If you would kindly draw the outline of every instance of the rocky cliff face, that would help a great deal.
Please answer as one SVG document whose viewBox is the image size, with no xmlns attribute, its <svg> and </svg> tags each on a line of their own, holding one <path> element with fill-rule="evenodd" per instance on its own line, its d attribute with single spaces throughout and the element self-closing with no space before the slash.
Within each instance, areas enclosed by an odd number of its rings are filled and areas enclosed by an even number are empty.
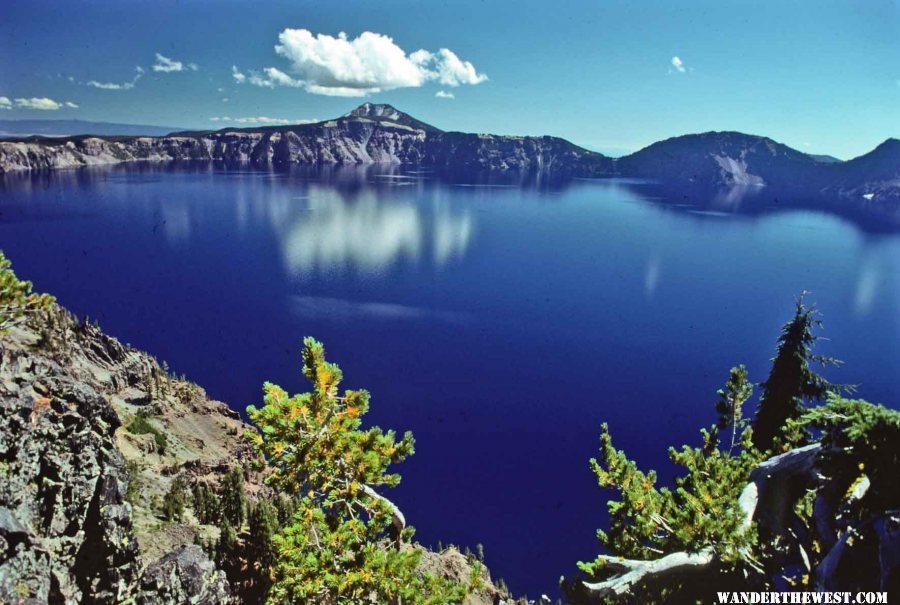
<svg viewBox="0 0 900 605">
<path fill-rule="evenodd" d="M 115 446 L 114 431 L 120 425 L 117 416 L 102 395 L 88 385 L 72 379 L 58 363 L 3 344 L 0 349 L 3 382 L 0 386 L 0 454 L 4 479 L 0 486 L 0 533 L 5 560 L 0 567 L 0 595 L 5 603 L 34 599 L 38 602 L 80 602 L 91 599 L 99 603 L 119 603 L 128 593 L 139 572 L 129 506 L 123 498 L 127 477 L 124 460 Z"/>
<path fill-rule="evenodd" d="M 390 163 L 420 164 L 446 168 L 474 168 L 490 170 L 524 169 L 585 176 L 611 173 L 612 161 L 601 155 L 580 148 L 564 140 L 551 137 L 522 137 L 445 133 L 389 106 L 365 104 L 342 118 L 314 124 L 252 130 L 229 129 L 213 132 L 179 133 L 163 137 L 72 137 L 60 139 L 35 138 L 0 142 L 0 172 L 74 167 L 136 161 L 171 161 L 204 160 L 276 164 L 299 163 L 320 165 Z"/>
<path fill-rule="evenodd" d="M 420 165 L 451 170 L 518 171 L 573 177 L 619 176 L 650 179 L 675 184 L 713 188 L 770 188 L 802 197 L 833 196 L 863 201 L 880 200 L 900 201 L 900 153 L 897 140 L 890 139 L 869 154 L 847 162 L 805 154 L 767 138 L 734 132 L 712 132 L 678 137 L 658 142 L 624 158 L 612 159 L 555 137 L 525 137 L 445 132 L 386 105 L 366 103 L 342 117 L 314 124 L 180 133 L 159 137 L 103 137 L 33 138 L 0 141 L 0 172 L 74 167 L 136 161 L 211 161 L 248 162 L 260 165 L 292 164 L 333 165 L 388 163 Z"/>
<path fill-rule="evenodd" d="M 576 146 L 563 139 L 552 137 L 521 137 L 458 133 L 443 133 L 427 138 L 422 161 L 424 165 L 459 169 L 497 171 L 532 171 L 564 176 L 610 176 L 614 174 L 614 162 L 609 158 Z"/>
<path fill-rule="evenodd" d="M 159 506 L 176 477 L 186 478 L 189 486 L 199 480 L 215 485 L 235 466 L 244 470 L 245 488 L 252 499 L 264 490 L 259 473 L 248 470 L 255 455 L 242 433 L 249 427 L 227 405 L 209 399 L 199 386 L 170 375 L 155 359 L 104 334 L 97 325 L 79 320 L 55 304 L 49 311 L 30 317 L 27 323 L 0 334 L 0 604 L 21 605 L 131 602 L 137 605 L 225 605 L 237 603 L 240 578 L 228 578 L 194 542 L 215 542 L 220 528 L 200 523 L 189 505 L 181 520 L 165 521 Z M 452 547 L 440 553 L 424 551 L 423 568 L 460 580 L 469 579 L 472 562 Z M 470 595 L 465 605 L 492 605 L 509 599 L 508 591 L 498 589 L 486 574 L 481 588 Z M 126 427 L 139 411 L 166 443 L 162 448 L 153 433 L 135 434 Z"/>
<path fill-rule="evenodd" d="M 159 522 L 140 525 L 148 514 L 125 499 L 129 484 L 141 482 L 151 489 L 151 480 L 163 485 L 165 479 L 141 451 L 119 447 L 125 434 L 121 425 L 129 407 L 151 405 L 146 398 L 146 378 L 162 371 L 153 359 L 104 335 L 96 326 L 80 322 L 57 306 L 37 323 L 0 335 L 0 510 L 0 602 L 7 603 L 205 603 L 210 605 L 232 603 L 225 578 L 200 550 L 173 554 L 147 566 L 160 546 L 171 546 L 170 529 Z M 218 405 L 198 399 L 199 408 L 187 403 L 182 411 L 189 424 L 206 415 L 221 415 L 222 421 L 239 422 Z M 162 598 L 155 584 L 163 573 L 180 579 L 178 598 Z M 174 448 L 170 464 L 208 458 Z M 179 446 L 177 433 L 172 436 L 174 446 Z"/>
</svg>

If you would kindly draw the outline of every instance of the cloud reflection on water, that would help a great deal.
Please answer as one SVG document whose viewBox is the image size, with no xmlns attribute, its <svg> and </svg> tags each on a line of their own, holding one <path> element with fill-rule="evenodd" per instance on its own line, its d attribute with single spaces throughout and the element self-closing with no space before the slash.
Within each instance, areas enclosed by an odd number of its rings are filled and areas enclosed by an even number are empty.
<svg viewBox="0 0 900 605">
<path fill-rule="evenodd" d="M 353 270 L 366 274 L 380 273 L 403 261 L 411 262 L 428 261 L 439 267 L 464 254 L 469 244 L 474 227 L 472 214 L 466 208 L 454 208 L 438 198 L 417 203 L 414 198 L 389 195 L 378 189 L 364 189 L 351 194 L 335 188 L 309 183 L 307 199 L 284 199 L 270 214 L 272 225 L 279 238 L 284 262 L 290 272 L 299 275 L 313 271 Z"/>
<path fill-rule="evenodd" d="M 466 314 L 439 310 L 423 307 L 389 303 L 365 301 L 356 301 L 340 298 L 312 296 L 293 296 L 290 301 L 293 312 L 304 319 L 324 319 L 346 321 L 355 319 L 368 320 L 397 320 L 401 321 L 416 320 L 438 321 L 454 324 L 464 324 L 470 317 Z"/>
</svg>

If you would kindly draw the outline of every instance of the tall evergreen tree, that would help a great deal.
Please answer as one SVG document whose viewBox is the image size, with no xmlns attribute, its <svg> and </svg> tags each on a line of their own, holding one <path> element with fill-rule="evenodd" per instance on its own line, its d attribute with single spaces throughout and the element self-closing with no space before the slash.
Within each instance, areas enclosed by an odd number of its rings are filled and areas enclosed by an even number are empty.
<svg viewBox="0 0 900 605">
<path fill-rule="evenodd" d="M 247 502 L 243 474 L 240 469 L 235 467 L 230 470 L 223 481 L 220 490 L 220 495 L 221 509 L 223 517 L 228 520 L 233 527 L 240 528 L 245 520 Z"/>
<path fill-rule="evenodd" d="M 273 502 L 277 512 L 277 518 L 279 526 L 286 526 L 293 517 L 298 504 L 292 499 L 279 493 L 273 500 Z"/>
<path fill-rule="evenodd" d="M 820 400 L 837 388 L 810 368 L 810 362 L 816 362 L 822 365 L 838 364 L 834 358 L 811 354 L 812 349 L 819 337 L 813 333 L 813 329 L 822 325 L 814 305 L 806 306 L 803 301 L 805 292 L 797 299 L 794 317 L 784 325 L 778 340 L 777 352 L 767 381 L 761 385 L 763 389 L 753 426 L 753 442 L 756 448 L 764 451 L 772 449 L 788 421 L 797 419 L 803 414 L 806 401 Z"/>
<path fill-rule="evenodd" d="M 278 518 L 278 512 L 275 506 L 267 499 L 260 499 L 256 504 L 248 508 L 248 524 L 249 534 L 245 550 L 247 558 L 256 565 L 259 579 L 267 583 L 277 559 L 278 552 L 274 540 L 280 529 Z"/>
<path fill-rule="evenodd" d="M 235 563 L 237 560 L 237 552 L 239 543 L 237 533 L 226 517 L 220 529 L 220 535 L 215 547 L 216 562 L 218 566 L 226 571 L 226 574 L 235 567 Z"/>
<path fill-rule="evenodd" d="M 199 481 L 194 485 L 193 492 L 193 504 L 195 515 L 201 524 L 218 524 L 222 518 L 221 501 L 206 481 Z"/>
</svg>

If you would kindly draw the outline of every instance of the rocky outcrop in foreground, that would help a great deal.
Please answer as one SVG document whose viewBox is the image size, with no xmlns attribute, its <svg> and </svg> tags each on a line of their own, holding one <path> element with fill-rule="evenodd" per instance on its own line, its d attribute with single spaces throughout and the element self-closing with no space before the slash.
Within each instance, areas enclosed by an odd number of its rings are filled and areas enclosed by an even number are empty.
<svg viewBox="0 0 900 605">
<path fill-rule="evenodd" d="M 226 580 L 198 547 L 173 553 L 144 569 L 143 556 L 152 551 L 148 544 L 160 541 L 167 531 L 135 528 L 141 515 L 126 498 L 127 487 L 143 473 L 153 477 L 154 468 L 130 465 L 119 446 L 123 418 L 129 406 L 148 405 L 144 388 L 147 377 L 162 372 L 155 360 L 106 336 L 94 325 L 78 321 L 57 306 L 37 320 L 41 323 L 0 335 L 0 503 L 0 603 L 119 603 L 137 599 L 137 603 L 232 603 Z M 157 585 L 169 576 L 179 578 L 161 593 Z"/>
<path fill-rule="evenodd" d="M 190 504 L 179 518 L 167 520 L 160 509 L 176 477 L 191 484 L 219 485 L 232 468 L 242 469 L 247 494 L 253 499 L 264 493 L 260 473 L 249 470 L 255 451 L 242 435 L 247 427 L 227 405 L 209 399 L 199 386 L 170 375 L 163 363 L 104 334 L 96 324 L 76 318 L 55 304 L 0 336 L 0 603 L 14 605 L 97 603 L 134 603 L 138 605 L 225 605 L 241 602 L 242 571 L 231 579 L 195 543 L 213 544 L 220 536 L 220 527 L 201 524 Z M 470 579 L 474 563 L 452 547 L 440 553 L 424 551 L 423 565 L 428 571 L 460 580 Z M 498 589 L 484 570 L 480 588 L 470 595 L 465 605 L 491 605 L 510 600 L 507 590 Z M 128 429 L 138 415 L 146 422 L 144 430 Z"/>
</svg>

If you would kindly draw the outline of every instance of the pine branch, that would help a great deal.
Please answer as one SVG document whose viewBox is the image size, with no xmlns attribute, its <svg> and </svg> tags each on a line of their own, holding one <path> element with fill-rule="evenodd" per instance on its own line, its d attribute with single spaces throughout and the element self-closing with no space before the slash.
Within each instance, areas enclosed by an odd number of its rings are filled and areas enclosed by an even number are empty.
<svg viewBox="0 0 900 605">
<path fill-rule="evenodd" d="M 610 578 L 599 582 L 583 582 L 584 587 L 596 597 L 629 595 L 635 588 L 669 575 L 706 569 L 719 561 L 715 546 L 709 545 L 695 552 L 680 551 L 668 554 L 658 559 L 648 560 L 638 560 L 602 555 L 597 560 L 605 564 L 604 568 L 617 573 Z M 758 506 L 762 495 L 772 483 L 791 479 L 809 472 L 822 449 L 821 444 L 815 443 L 772 457 L 758 464 L 750 474 L 750 480 L 743 489 L 736 504 L 743 513 L 742 533 L 748 531 L 759 513 Z M 741 556 L 752 567 L 759 568 L 749 551 L 744 551 Z"/>
</svg>

